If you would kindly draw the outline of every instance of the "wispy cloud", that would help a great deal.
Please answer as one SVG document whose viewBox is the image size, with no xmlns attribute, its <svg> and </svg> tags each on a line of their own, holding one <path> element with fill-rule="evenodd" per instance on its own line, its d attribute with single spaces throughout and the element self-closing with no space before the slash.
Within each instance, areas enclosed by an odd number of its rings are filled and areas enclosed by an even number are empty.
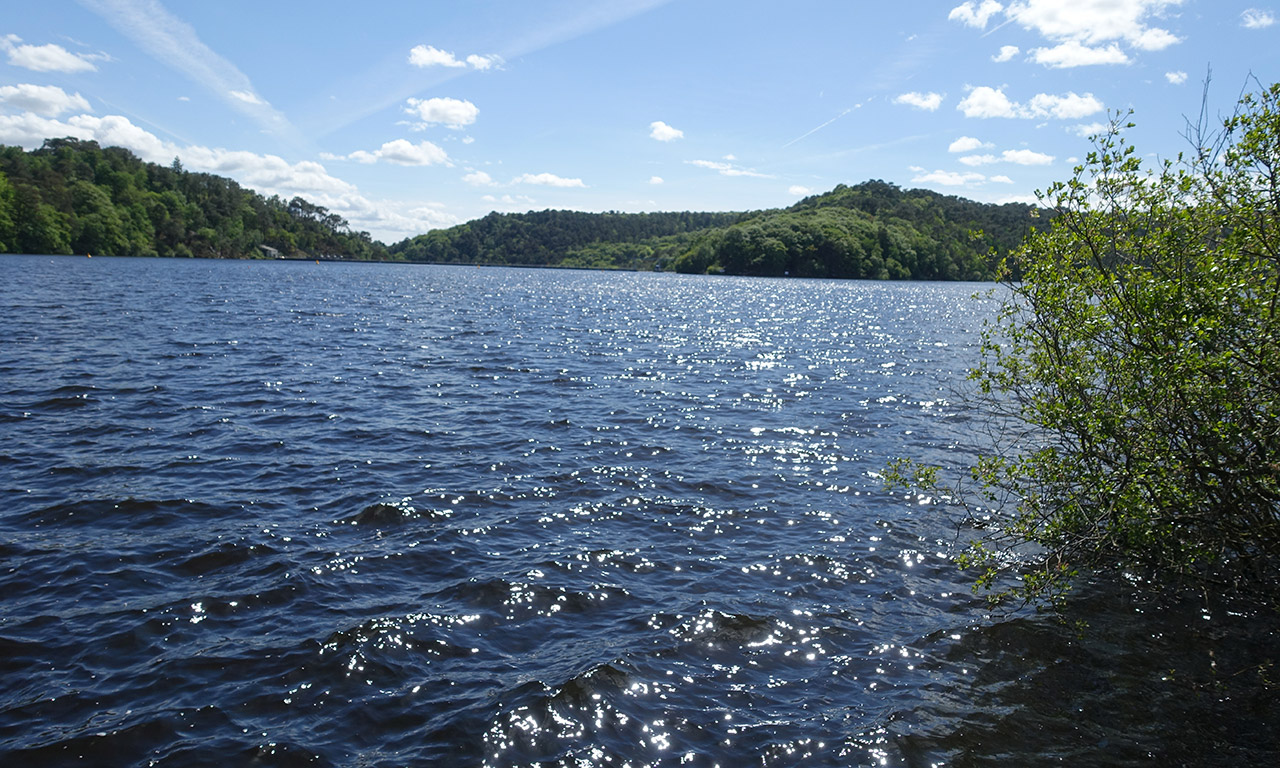
<svg viewBox="0 0 1280 768">
<path fill-rule="evenodd" d="M 1241 25 L 1250 29 L 1263 29 L 1272 26 L 1275 22 L 1275 17 L 1273 13 L 1269 11 L 1255 8 L 1249 8 L 1241 13 Z"/>
<path fill-rule="evenodd" d="M 753 169 L 744 168 L 728 162 L 701 160 L 684 161 L 688 164 L 716 171 L 721 175 L 735 177 L 774 178 L 774 176 L 758 172 Z"/>
<path fill-rule="evenodd" d="M 232 90 L 228 94 L 234 98 L 245 103 L 257 106 L 262 106 L 268 103 L 256 94 L 248 91 Z"/>
<path fill-rule="evenodd" d="M 205 44 L 191 26 L 172 14 L 156 0 L 81 0 L 84 5 L 95 12 L 149 55 L 161 63 L 181 73 L 213 93 L 232 107 L 253 119 L 267 131 L 294 144 L 305 144 L 301 135 L 282 114 L 262 98 L 244 73 Z"/>
</svg>

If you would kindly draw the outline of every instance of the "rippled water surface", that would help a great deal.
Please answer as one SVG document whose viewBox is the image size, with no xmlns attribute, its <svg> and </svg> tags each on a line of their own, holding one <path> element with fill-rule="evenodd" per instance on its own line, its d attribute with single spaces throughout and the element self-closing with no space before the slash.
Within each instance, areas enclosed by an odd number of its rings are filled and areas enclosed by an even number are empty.
<svg viewBox="0 0 1280 768">
<path fill-rule="evenodd" d="M 970 298 L 979 285 L 800 281 L 386 265 L 0 257 L 0 673 L 0 760 L 6 765 L 696 766 L 1263 763 L 1276 754 L 1276 702 L 1265 687 L 1225 688 L 1215 676 L 1267 654 L 1273 635 L 1218 645 L 1244 617 L 1202 617 L 1198 604 L 1151 610 L 1120 591 L 1096 589 L 1082 596 L 1090 637 L 1032 612 L 990 619 L 950 563 L 957 516 L 920 499 L 884 494 L 874 474 L 896 454 L 956 465 L 981 441 L 980 420 L 952 395 L 992 302 Z"/>
</svg>

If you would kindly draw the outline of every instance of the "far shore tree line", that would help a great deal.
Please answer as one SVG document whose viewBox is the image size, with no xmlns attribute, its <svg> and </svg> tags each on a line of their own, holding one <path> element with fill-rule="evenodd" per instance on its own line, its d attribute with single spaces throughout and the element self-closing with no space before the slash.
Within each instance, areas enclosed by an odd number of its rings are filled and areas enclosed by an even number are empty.
<svg viewBox="0 0 1280 768">
<path fill-rule="evenodd" d="M 808 197 L 789 208 L 750 212 L 588 213 L 558 210 L 491 214 L 464 224 L 436 230 L 387 246 L 352 228 L 344 218 L 302 198 L 266 197 L 221 176 L 185 171 L 177 159 L 169 166 L 142 161 L 126 149 L 73 138 L 57 138 L 32 151 L 0 145 L 0 252 L 218 258 L 337 258 L 359 260 L 674 271 L 744 275 L 880 279 L 987 280 L 995 277 L 997 264 L 1030 230 L 1033 207 L 1024 204 L 990 205 L 923 190 L 904 190 L 880 180 Z"/>
</svg>

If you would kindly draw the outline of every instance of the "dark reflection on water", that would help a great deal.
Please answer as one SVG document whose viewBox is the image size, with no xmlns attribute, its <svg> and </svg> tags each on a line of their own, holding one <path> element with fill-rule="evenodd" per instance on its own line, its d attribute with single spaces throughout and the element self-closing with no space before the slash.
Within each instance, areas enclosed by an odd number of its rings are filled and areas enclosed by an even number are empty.
<svg viewBox="0 0 1280 768">
<path fill-rule="evenodd" d="M 991 622 L 948 562 L 956 525 L 943 508 L 881 492 L 874 474 L 894 454 L 956 465 L 981 441 L 980 423 L 952 395 L 991 303 L 969 297 L 983 286 L 751 280 L 461 268 L 1 257 L 0 297 L 6 319 L 0 374 L 0 759 L 11 765 L 706 765 L 1267 764 L 1275 761 L 1277 704 L 1255 668 L 1274 651 L 1273 626 L 1192 600 L 1156 610 L 1118 587 L 1090 587 L 1074 608 L 1087 632 L 1026 611 Z"/>
</svg>

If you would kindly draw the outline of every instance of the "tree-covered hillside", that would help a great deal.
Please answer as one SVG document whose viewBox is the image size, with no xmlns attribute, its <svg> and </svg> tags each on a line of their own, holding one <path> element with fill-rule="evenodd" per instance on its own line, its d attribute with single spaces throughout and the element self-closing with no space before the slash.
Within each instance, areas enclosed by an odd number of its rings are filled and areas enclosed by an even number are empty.
<svg viewBox="0 0 1280 768">
<path fill-rule="evenodd" d="M 790 208 L 744 213 L 587 213 L 552 210 L 519 214 L 494 213 L 471 222 L 411 238 L 389 247 L 393 256 L 407 261 L 639 269 L 658 269 L 750 275 L 888 279 L 980 280 L 994 277 L 997 260 L 1022 241 L 1032 225 L 1032 206 L 1022 204 L 990 205 L 923 190 L 903 190 L 886 182 L 872 181 L 852 187 L 841 185 L 827 193 L 804 199 Z"/>
<path fill-rule="evenodd" d="M 608 268 L 652 268 L 660 262 L 673 259 L 690 247 L 692 235 L 711 228 L 729 225 L 741 218 L 741 213 L 587 213 L 560 209 L 518 214 L 492 213 L 479 219 L 447 229 L 434 230 L 391 246 L 389 251 L 395 256 L 409 261 L 439 263 L 475 263 L 544 266 L 574 266 Z"/>
<path fill-rule="evenodd" d="M 96 142 L 67 138 L 46 140 L 41 148 L 28 152 L 19 147 L 0 146 L 0 252 L 237 258 L 263 256 L 265 245 L 285 256 L 385 259 L 387 249 L 364 232 L 352 231 L 344 219 L 297 196 L 288 202 L 276 197 L 266 198 L 222 176 L 184 171 L 176 160 L 170 167 L 144 162 L 124 148 L 99 146 Z"/>
<path fill-rule="evenodd" d="M 889 279 L 988 280 L 994 276 L 998 260 L 1019 244 L 1031 229 L 1033 206 L 1022 204 L 990 205 L 919 189 L 906 191 L 879 180 L 850 187 L 840 185 L 830 192 L 804 199 L 789 209 L 766 211 L 746 216 L 731 226 L 707 232 L 671 266 L 678 271 L 780 276 Z"/>
</svg>

